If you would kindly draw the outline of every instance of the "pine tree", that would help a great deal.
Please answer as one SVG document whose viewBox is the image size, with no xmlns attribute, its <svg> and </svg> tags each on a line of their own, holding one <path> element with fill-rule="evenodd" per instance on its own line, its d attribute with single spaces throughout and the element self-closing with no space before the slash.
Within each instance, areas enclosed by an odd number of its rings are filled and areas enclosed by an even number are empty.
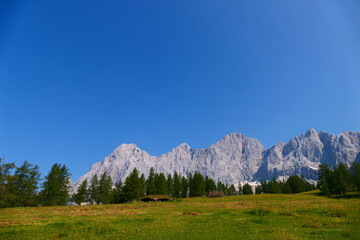
<svg viewBox="0 0 360 240">
<path fill-rule="evenodd" d="M 45 178 L 43 185 L 43 189 L 40 194 L 43 205 L 50 206 L 62 205 L 66 205 L 69 195 L 69 188 L 70 174 L 67 167 L 64 165 L 54 164 L 48 174 Z"/>
<path fill-rule="evenodd" d="M 165 175 L 162 173 L 158 174 L 155 174 L 155 182 L 156 190 L 156 194 L 160 195 L 167 194 L 167 184 Z"/>
<path fill-rule="evenodd" d="M 120 181 L 115 185 L 115 189 L 113 189 L 113 203 L 124 203 L 126 201 L 124 197 L 123 190 L 123 185 L 122 181 Z"/>
<path fill-rule="evenodd" d="M 167 181 L 167 190 L 168 194 L 172 196 L 173 194 L 173 180 L 171 174 L 168 174 Z"/>
<path fill-rule="evenodd" d="M 77 204 L 79 205 L 83 202 L 88 202 L 89 200 L 89 192 L 87 184 L 87 180 L 85 179 L 80 185 L 78 188 L 77 193 L 76 193 L 72 196 L 72 200 Z"/>
<path fill-rule="evenodd" d="M 206 192 L 205 191 L 205 180 L 203 176 L 199 173 L 197 172 L 196 171 L 194 175 L 191 179 L 191 181 L 189 177 L 190 197 L 195 197 L 204 196 Z"/>
<path fill-rule="evenodd" d="M 236 195 L 236 190 L 234 185 L 232 184 L 229 188 L 229 192 L 228 192 L 230 196 L 235 195 Z"/>
<path fill-rule="evenodd" d="M 242 189 L 242 193 L 245 195 L 249 194 L 253 194 L 253 191 L 251 185 L 250 186 L 247 182 L 246 185 L 245 183 Z"/>
<path fill-rule="evenodd" d="M 90 195 L 90 200 L 92 204 L 99 204 L 100 202 L 100 196 L 99 183 L 98 176 L 95 174 L 91 180 L 89 191 Z"/>
<path fill-rule="evenodd" d="M 184 198 L 188 197 L 189 191 L 189 184 L 188 179 L 187 179 L 183 176 L 181 179 L 181 197 Z"/>
<path fill-rule="evenodd" d="M 30 206 L 34 206 L 38 205 L 37 199 L 37 195 L 38 183 L 40 179 L 39 167 L 36 165 L 34 166 L 27 161 L 26 161 L 19 167 L 17 167 L 14 175 L 13 188 L 14 193 L 16 196 L 16 200 L 13 204 L 13 206 L 23 206 L 25 207 Z"/>
<path fill-rule="evenodd" d="M 181 192 L 182 190 L 181 185 L 181 181 L 180 177 L 177 173 L 177 172 L 174 173 L 173 186 L 173 195 L 176 199 L 177 198 L 181 197 Z"/>
<path fill-rule="evenodd" d="M 206 176 L 205 180 L 206 184 L 206 189 L 205 189 L 207 193 L 211 192 L 216 191 L 216 185 L 213 179 L 210 178 Z"/>
<path fill-rule="evenodd" d="M 9 207 L 11 202 L 13 202 L 15 195 L 11 193 L 11 185 L 13 182 L 14 178 L 11 174 L 12 170 L 16 167 L 14 163 L 7 163 L 2 159 L 0 157 L 0 206 L 1 208 L 5 207 Z"/>
<path fill-rule="evenodd" d="M 238 195 L 242 194 L 242 185 L 240 181 L 238 184 Z"/>
<path fill-rule="evenodd" d="M 144 196 L 145 191 L 144 187 L 145 185 L 144 178 L 143 180 L 140 176 L 139 178 L 139 173 L 137 169 L 135 167 L 133 170 L 127 178 L 126 178 L 123 189 L 124 199 L 126 202 L 138 199 Z"/>
<path fill-rule="evenodd" d="M 353 181 L 352 181 L 354 186 L 356 187 L 359 192 L 360 188 L 360 163 L 358 163 L 354 162 L 352 165 L 352 177 Z M 360 157 L 360 154 L 357 155 Z"/>
<path fill-rule="evenodd" d="M 331 192 L 329 184 L 332 180 L 332 172 L 327 165 L 321 164 L 320 163 L 318 172 L 319 176 L 319 180 L 318 184 L 322 195 L 329 196 L 331 195 Z"/>
<path fill-rule="evenodd" d="M 333 185 L 334 194 L 338 194 L 342 196 L 346 196 L 347 191 L 348 192 L 351 182 L 350 184 L 351 178 L 351 174 L 345 164 L 341 163 L 339 165 L 334 168 L 334 187 Z"/>
<path fill-rule="evenodd" d="M 261 194 L 262 192 L 262 190 L 261 185 L 257 185 L 255 188 L 255 194 Z"/>
<path fill-rule="evenodd" d="M 155 177 L 155 172 L 153 168 L 151 167 L 150 169 L 149 176 L 146 182 L 146 195 L 149 195 L 156 194 L 156 190 Z"/>
<path fill-rule="evenodd" d="M 99 188 L 98 186 L 99 194 L 99 202 L 101 202 L 103 204 L 109 204 L 112 200 L 112 181 L 110 176 L 109 176 L 105 173 L 103 173 L 100 178 L 99 183 Z"/>
</svg>

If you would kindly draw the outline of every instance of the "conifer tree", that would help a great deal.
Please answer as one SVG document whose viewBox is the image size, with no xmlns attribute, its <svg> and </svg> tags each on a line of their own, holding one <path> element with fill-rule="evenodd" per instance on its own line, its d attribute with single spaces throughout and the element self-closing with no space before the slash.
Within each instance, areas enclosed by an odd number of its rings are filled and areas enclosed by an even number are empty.
<svg viewBox="0 0 360 240">
<path fill-rule="evenodd" d="M 42 204 L 47 206 L 66 205 L 69 195 L 69 188 L 70 174 L 67 167 L 64 165 L 54 164 L 48 174 L 45 178 L 43 185 L 43 189 L 40 194 L 41 196 Z"/>
<path fill-rule="evenodd" d="M 15 206 L 21 206 L 25 207 L 30 206 L 37 206 L 37 194 L 36 190 L 38 189 L 38 183 L 40 179 L 39 167 L 36 165 L 34 166 L 27 161 L 26 161 L 19 167 L 17 167 L 14 176 L 13 187 L 14 195 L 16 195 L 16 199 L 12 205 Z"/>
<path fill-rule="evenodd" d="M 146 195 L 149 195 L 156 194 L 156 190 L 155 177 L 155 172 L 153 168 L 151 167 L 150 169 L 148 178 L 146 182 Z"/>
<path fill-rule="evenodd" d="M 192 176 L 191 181 L 189 177 L 189 192 L 190 197 L 193 197 L 204 196 L 206 192 L 205 191 L 205 187 L 206 187 L 204 178 L 200 173 L 196 172 L 195 171 L 193 178 Z"/>
<path fill-rule="evenodd" d="M 206 184 L 206 189 L 205 189 L 207 193 L 214 191 L 216 191 L 216 185 L 213 179 L 210 178 L 206 176 L 205 180 Z"/>
<path fill-rule="evenodd" d="M 123 185 L 122 181 L 120 181 L 115 185 L 115 189 L 113 189 L 113 203 L 121 203 L 125 202 L 123 191 Z"/>
<path fill-rule="evenodd" d="M 242 189 L 242 193 L 245 195 L 249 194 L 253 194 L 253 191 L 251 185 L 250 186 L 247 182 L 246 185 L 245 183 Z"/>
<path fill-rule="evenodd" d="M 353 185 L 358 189 L 356 190 L 360 191 L 360 163 L 358 163 L 354 162 L 352 165 L 352 173 Z M 360 154 L 357 155 L 360 157 Z"/>
<path fill-rule="evenodd" d="M 155 174 L 155 182 L 156 190 L 156 194 L 160 195 L 165 194 L 167 194 L 167 183 L 165 175 L 162 173 L 158 174 Z"/>
<path fill-rule="evenodd" d="M 327 165 L 321 164 L 320 163 L 318 172 L 319 176 L 319 180 L 318 184 L 322 195 L 329 196 L 331 195 L 331 192 L 329 184 L 332 180 L 332 172 Z"/>
<path fill-rule="evenodd" d="M 89 200 L 89 192 L 87 184 L 87 180 L 85 179 L 80 185 L 78 188 L 77 192 L 72 196 L 72 200 L 77 204 L 79 205 L 83 202 L 88 202 Z"/>
<path fill-rule="evenodd" d="M 232 195 L 236 195 L 236 190 L 234 185 L 232 184 L 229 188 L 229 192 L 228 192 L 230 196 Z"/>
<path fill-rule="evenodd" d="M 100 196 L 99 183 L 98 176 L 95 174 L 91 180 L 89 192 L 90 194 L 90 199 L 92 204 L 99 204 L 100 202 Z"/>
<path fill-rule="evenodd" d="M 240 181 L 238 184 L 238 195 L 242 194 L 242 185 Z"/>
<path fill-rule="evenodd" d="M 189 184 L 188 179 L 187 179 L 183 176 L 182 175 L 181 182 L 181 197 L 184 198 L 188 197 L 189 188 Z"/>
<path fill-rule="evenodd" d="M 124 201 L 130 201 L 138 199 L 145 195 L 144 194 L 144 190 L 145 183 L 143 182 L 144 178 L 143 180 L 140 176 L 139 178 L 139 173 L 137 169 L 135 167 L 132 172 L 130 174 L 126 179 L 123 187 Z"/>
<path fill-rule="evenodd" d="M 13 177 L 11 174 L 12 170 L 16 167 L 14 163 L 7 163 L 2 159 L 0 157 L 0 206 L 1 208 L 5 207 L 9 207 L 11 202 L 12 202 L 15 197 L 11 192 L 11 186 L 10 186 L 13 182 Z"/>
<path fill-rule="evenodd" d="M 173 186 L 173 195 L 176 199 L 177 198 L 181 197 L 181 193 L 182 189 L 181 185 L 181 181 L 180 177 L 177 172 L 174 173 Z"/>
<path fill-rule="evenodd" d="M 99 202 L 103 204 L 109 204 L 112 200 L 112 181 L 110 176 L 109 176 L 104 172 L 101 176 L 99 181 L 98 192 L 99 190 L 98 194 Z"/>
<path fill-rule="evenodd" d="M 261 185 L 257 185 L 255 188 L 255 194 L 261 194 L 262 192 L 262 190 Z"/>
<path fill-rule="evenodd" d="M 173 194 L 173 180 L 171 174 L 168 174 L 167 181 L 167 190 L 168 194 L 172 196 Z"/>
</svg>

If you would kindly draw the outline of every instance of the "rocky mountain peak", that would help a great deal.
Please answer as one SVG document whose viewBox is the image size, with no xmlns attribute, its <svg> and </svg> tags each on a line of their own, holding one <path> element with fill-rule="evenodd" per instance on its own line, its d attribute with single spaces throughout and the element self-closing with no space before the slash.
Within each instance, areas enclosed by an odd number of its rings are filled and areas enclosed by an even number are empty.
<svg viewBox="0 0 360 240">
<path fill-rule="evenodd" d="M 100 175 L 105 172 L 111 176 L 114 182 L 123 181 L 135 167 L 146 176 L 152 166 L 158 172 L 171 174 L 175 171 L 182 175 L 186 176 L 191 172 L 197 171 L 214 179 L 230 184 L 236 184 L 240 181 L 250 181 L 263 180 L 292 175 L 302 175 L 308 179 L 317 180 L 317 171 L 319 164 L 324 163 L 332 167 L 341 162 L 349 165 L 354 161 L 360 161 L 360 132 L 345 132 L 337 135 L 333 135 L 323 132 L 318 132 L 314 129 L 309 129 L 302 135 L 292 138 L 286 143 L 281 142 L 266 150 L 257 139 L 248 137 L 240 133 L 231 133 L 209 147 L 202 149 L 191 148 L 187 143 L 183 143 L 161 156 L 152 156 L 138 147 L 134 144 L 123 144 L 118 147 L 108 156 L 101 161 L 93 164 L 89 172 L 80 178 L 74 185 L 78 185 L 86 178 L 89 182 L 95 174 Z"/>
</svg>

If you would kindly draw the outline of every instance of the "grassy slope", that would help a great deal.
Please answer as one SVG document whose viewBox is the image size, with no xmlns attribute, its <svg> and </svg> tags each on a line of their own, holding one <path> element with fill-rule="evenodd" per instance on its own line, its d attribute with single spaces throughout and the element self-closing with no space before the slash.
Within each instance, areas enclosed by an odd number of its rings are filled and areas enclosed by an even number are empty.
<svg viewBox="0 0 360 240">
<path fill-rule="evenodd" d="M 113 205 L 27 208 L 0 209 L 0 239 L 118 239 L 313 239 L 359 239 L 360 233 L 360 198 L 344 199 L 332 199 L 321 197 L 311 193 L 289 195 L 268 195 L 236 196 L 212 199 L 206 198 L 199 198 L 187 199 L 166 203 L 137 203 Z"/>
</svg>

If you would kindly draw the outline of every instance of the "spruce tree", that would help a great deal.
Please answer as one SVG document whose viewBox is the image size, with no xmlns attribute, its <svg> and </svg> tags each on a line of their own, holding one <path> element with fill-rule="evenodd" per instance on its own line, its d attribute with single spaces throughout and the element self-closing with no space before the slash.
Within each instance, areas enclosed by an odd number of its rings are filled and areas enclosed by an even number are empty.
<svg viewBox="0 0 360 240">
<path fill-rule="evenodd" d="M 184 198 L 188 197 L 189 189 L 189 184 L 188 179 L 187 179 L 183 176 L 182 175 L 181 182 L 181 197 Z"/>
<path fill-rule="evenodd" d="M 167 183 L 165 175 L 162 173 L 158 174 L 155 174 L 155 182 L 156 190 L 156 194 L 160 195 L 167 194 Z"/>
<path fill-rule="evenodd" d="M 83 202 L 88 202 L 89 200 L 89 192 L 87 184 L 87 180 L 85 179 L 80 185 L 78 188 L 76 193 L 72 196 L 72 200 L 77 204 L 79 205 Z"/>
<path fill-rule="evenodd" d="M 206 189 L 205 189 L 207 193 L 211 192 L 216 191 L 216 185 L 213 179 L 210 178 L 206 176 L 205 180 L 206 184 Z"/>
<path fill-rule="evenodd" d="M 318 172 L 319 176 L 319 180 L 318 184 L 320 189 L 321 194 L 326 196 L 330 196 L 331 194 L 331 192 L 329 184 L 332 180 L 332 172 L 327 165 L 321 164 L 320 163 Z"/>
<path fill-rule="evenodd" d="M 90 200 L 92 204 L 99 204 L 100 202 L 100 196 L 99 183 L 98 176 L 95 174 L 91 180 L 89 191 L 90 195 Z"/>
<path fill-rule="evenodd" d="M 235 195 L 236 195 L 236 190 L 234 185 L 232 184 L 229 188 L 229 194 L 230 196 Z"/>
<path fill-rule="evenodd" d="M 173 184 L 173 195 L 176 199 L 177 198 L 181 197 L 181 192 L 182 190 L 181 185 L 181 181 L 180 177 L 177 173 L 177 172 L 174 173 Z"/>
<path fill-rule="evenodd" d="M 115 185 L 115 189 L 113 191 L 113 203 L 121 203 L 125 202 L 123 191 L 123 185 L 122 181 L 120 181 Z"/>
<path fill-rule="evenodd" d="M 171 175 L 172 174 L 168 174 L 167 181 L 167 191 L 169 195 L 173 196 L 173 179 Z"/>
<path fill-rule="evenodd" d="M 261 185 L 257 185 L 255 188 L 255 194 L 261 194 L 262 192 L 262 190 Z"/>
<path fill-rule="evenodd" d="M 146 195 L 149 195 L 156 194 L 156 190 L 155 177 L 155 172 L 153 168 L 151 167 L 150 169 L 148 178 L 146 182 Z"/>
<path fill-rule="evenodd" d="M 30 206 L 34 206 L 38 205 L 37 199 L 37 195 L 38 183 L 40 179 L 39 167 L 36 165 L 34 166 L 27 161 L 26 161 L 19 167 L 17 167 L 14 176 L 13 187 L 14 193 L 16 196 L 16 200 L 13 204 L 13 206 L 23 206 L 25 207 Z"/>
<path fill-rule="evenodd" d="M 242 185 L 240 181 L 238 184 L 238 195 L 242 194 Z"/>
<path fill-rule="evenodd" d="M 242 189 L 242 193 L 245 195 L 249 194 L 253 194 L 253 191 L 251 185 L 250 186 L 247 182 L 246 185 L 245 183 Z"/>
<path fill-rule="evenodd" d="M 69 188 L 70 174 L 68 168 L 64 165 L 54 164 L 45 179 L 43 183 L 43 189 L 40 194 L 43 205 L 48 206 L 66 205 L 69 195 Z"/>
<path fill-rule="evenodd" d="M 352 165 L 352 177 L 353 181 L 352 181 L 354 186 L 356 187 L 359 192 L 360 190 L 360 163 L 358 163 L 354 162 Z M 360 157 L 360 154 L 357 155 Z"/>
<path fill-rule="evenodd" d="M 346 196 L 347 191 L 348 192 L 351 182 L 350 184 L 351 178 L 351 174 L 345 164 L 341 163 L 339 165 L 334 168 L 334 187 L 333 185 L 334 194 L 338 194 L 342 196 Z"/>
<path fill-rule="evenodd" d="M 99 183 L 99 188 L 98 186 L 99 194 L 99 202 L 101 202 L 103 204 L 109 204 L 112 200 L 112 181 L 110 176 L 109 176 L 105 173 L 103 173 L 100 178 Z"/>
<path fill-rule="evenodd" d="M 139 177 L 139 173 L 137 169 L 135 167 L 133 170 L 127 178 L 126 178 L 123 189 L 124 199 L 125 202 L 129 201 L 136 200 L 144 196 L 144 190 L 145 183 L 141 177 Z"/>
<path fill-rule="evenodd" d="M 190 197 L 195 197 L 204 196 L 206 192 L 205 191 L 206 186 L 205 184 L 205 180 L 201 173 L 195 172 L 191 182 L 189 180 L 190 190 Z"/>
<path fill-rule="evenodd" d="M 2 159 L 0 157 L 0 206 L 1 208 L 6 207 L 10 207 L 11 203 L 14 199 L 15 195 L 11 193 L 11 183 L 12 185 L 14 178 L 12 174 L 11 176 L 11 173 L 15 167 L 15 163 L 7 163 Z"/>
</svg>

